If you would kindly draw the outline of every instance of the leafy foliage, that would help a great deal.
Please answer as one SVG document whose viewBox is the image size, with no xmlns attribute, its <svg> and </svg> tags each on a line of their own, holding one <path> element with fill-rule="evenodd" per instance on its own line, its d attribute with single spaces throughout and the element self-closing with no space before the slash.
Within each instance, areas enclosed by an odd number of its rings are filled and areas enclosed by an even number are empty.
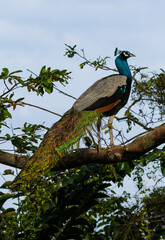
<svg viewBox="0 0 165 240">
<path fill-rule="evenodd" d="M 165 74 L 163 69 L 159 69 L 162 71 L 159 73 L 153 73 L 149 75 L 143 70 L 147 68 L 138 68 L 132 67 L 134 75 L 134 76 L 138 75 L 138 82 L 134 80 L 133 91 L 133 100 L 142 105 L 139 109 L 139 116 L 143 118 L 147 123 L 148 124 L 154 123 L 157 121 L 162 121 L 164 118 L 164 114 L 165 108 L 164 110 L 165 94 L 164 88 L 165 84 Z M 142 106 L 146 105 L 147 104 L 148 105 L 148 109 L 146 108 L 143 110 Z"/>
<path fill-rule="evenodd" d="M 113 166 L 96 164 L 89 166 L 83 166 L 79 169 L 76 169 L 63 172 L 50 172 L 37 184 L 37 188 L 33 188 L 25 194 L 26 196 L 18 205 L 17 213 L 14 209 L 1 210 L 1 230 L 1 236 L 5 233 L 6 239 L 79 239 L 133 239 L 144 239 L 143 236 L 148 237 L 154 236 L 154 239 L 158 239 L 165 234 L 163 227 L 164 221 L 164 195 L 165 188 L 156 189 L 148 196 L 143 197 L 140 205 L 138 200 L 130 205 L 131 195 L 125 192 L 122 196 L 116 196 L 115 191 L 111 190 L 112 183 L 116 183 L 120 186 L 128 171 L 128 166 Z M 16 197 L 16 195 L 2 195 L 2 201 L 4 204 L 4 198 Z M 120 176 L 123 171 L 123 177 Z"/>
<path fill-rule="evenodd" d="M 81 53 L 79 53 L 76 49 L 76 45 L 75 45 L 72 47 L 66 44 L 64 44 L 68 47 L 66 49 L 65 56 L 66 56 L 70 58 L 72 58 L 76 55 L 77 55 L 82 59 L 86 61 L 84 61 L 79 65 L 82 70 L 85 66 L 89 66 L 92 67 L 96 70 L 100 69 L 107 70 L 112 70 L 106 66 L 107 62 L 107 59 L 111 58 L 107 56 L 103 58 L 99 57 L 96 60 L 92 61 L 88 60 L 85 55 L 85 53 L 83 49 L 81 49 Z"/>
<path fill-rule="evenodd" d="M 68 80 L 70 77 L 70 72 L 67 72 L 67 70 L 60 70 L 58 69 L 52 70 L 49 66 L 46 70 L 46 66 L 43 66 L 38 76 L 34 77 L 30 76 L 27 80 L 23 80 L 18 74 L 22 73 L 21 69 L 10 73 L 7 68 L 3 68 L 0 76 L 0 80 L 3 81 L 4 86 L 5 90 L 1 93 L 0 98 L 0 134 L 2 131 L 2 127 L 9 127 L 6 122 L 7 119 L 12 117 L 10 110 L 11 108 L 15 110 L 17 106 L 25 106 L 24 97 L 19 98 L 14 101 L 15 94 L 15 90 L 19 88 L 25 88 L 28 92 L 32 91 L 38 94 L 42 95 L 46 92 L 50 94 L 55 86 L 55 82 L 58 82 L 63 85 L 68 84 Z M 6 141 L 11 141 L 14 146 L 16 147 L 18 152 L 25 153 L 29 150 L 33 152 L 37 147 L 33 145 L 41 139 L 41 136 L 36 136 L 36 132 L 46 128 L 42 125 L 31 124 L 25 123 L 22 130 L 25 134 L 9 136 L 11 135 L 8 133 L 4 136 L 0 138 L 0 140 L 2 143 Z M 32 106 L 35 107 L 35 105 Z"/>
<path fill-rule="evenodd" d="M 92 239 L 104 240 L 147 239 L 161 239 L 165 238 L 164 220 L 165 204 L 165 187 L 155 189 L 150 193 L 148 189 L 144 189 L 144 176 L 150 179 L 150 173 L 157 175 L 157 169 L 161 170 L 161 177 L 165 175 L 165 147 L 154 149 L 151 152 L 136 160 L 131 162 L 122 162 L 111 165 L 103 165 L 95 164 L 73 169 L 62 171 L 49 171 L 39 180 L 32 185 L 28 185 L 24 188 L 24 192 L 18 192 L 14 193 L 10 191 L 12 181 L 7 181 L 1 186 L 2 192 L 0 192 L 0 239 L 11 240 L 54 239 L 64 240 L 77 239 L 94 240 Z M 126 132 L 134 133 L 135 126 L 138 125 L 143 129 L 142 134 L 146 131 L 150 131 L 154 125 L 163 120 L 165 96 L 164 87 L 164 72 L 162 69 L 160 74 L 146 74 L 146 68 L 131 67 L 132 69 L 135 80 L 133 87 L 132 98 L 130 105 L 127 109 L 123 118 L 119 118 L 116 120 L 125 122 Z M 9 72 L 8 68 L 3 68 L 0 77 L 5 89 L 1 94 L 0 99 L 0 129 L 2 134 L 2 127 L 8 128 L 7 119 L 12 117 L 10 109 L 16 110 L 18 106 L 25 106 L 24 97 L 13 99 L 17 96 L 15 92 L 16 88 L 23 88 L 42 96 L 46 93 L 51 94 L 56 83 L 67 84 L 71 74 L 65 70 L 52 70 L 43 66 L 38 76 L 31 75 L 27 80 L 23 80 L 19 75 L 22 71 Z M 41 124 L 25 123 L 23 127 L 16 128 L 13 135 L 7 133 L 0 137 L 1 143 L 9 141 L 13 144 L 16 152 L 30 155 L 33 153 L 42 137 L 42 131 L 48 128 Z M 76 49 L 76 45 L 72 47 L 67 44 L 66 55 L 71 58 L 77 55 L 84 61 L 79 65 L 82 70 L 87 64 L 95 69 L 114 70 L 106 66 L 108 57 L 101 58 L 91 61 L 86 58 L 84 50 L 79 53 Z M 116 194 L 114 186 L 123 187 L 123 181 L 126 176 L 132 177 L 138 189 L 139 196 L 134 199 L 129 193 L 123 192 L 122 196 Z M 84 136 L 83 141 L 88 148 L 97 148 L 97 125 L 93 132 L 89 132 L 89 136 Z M 18 199 L 17 208 L 4 208 L 6 201 Z M 152 170 L 146 174 L 145 168 L 153 162 Z M 9 169 L 6 169 L 3 176 L 9 175 L 13 176 L 13 172 Z M 120 130 L 116 133 L 122 140 L 122 144 L 125 144 Z M 107 125 L 108 130 L 104 131 L 108 133 L 112 126 Z M 128 143 L 129 139 L 124 141 Z M 135 77 L 139 77 L 137 81 Z M 133 139 L 136 135 L 130 138 Z"/>
<path fill-rule="evenodd" d="M 33 78 L 31 74 L 30 78 L 27 81 L 25 85 L 28 87 L 28 91 L 36 91 L 38 95 L 39 94 L 43 95 L 45 92 L 45 91 L 50 94 L 51 92 L 52 94 L 53 90 L 54 82 L 59 82 L 63 85 L 68 84 L 68 79 L 70 78 L 69 74 L 71 73 L 66 71 L 68 70 L 62 70 L 62 71 L 58 69 L 52 70 L 49 66 L 46 70 L 46 66 L 43 66 L 39 74 L 40 75 L 35 78 Z"/>
</svg>

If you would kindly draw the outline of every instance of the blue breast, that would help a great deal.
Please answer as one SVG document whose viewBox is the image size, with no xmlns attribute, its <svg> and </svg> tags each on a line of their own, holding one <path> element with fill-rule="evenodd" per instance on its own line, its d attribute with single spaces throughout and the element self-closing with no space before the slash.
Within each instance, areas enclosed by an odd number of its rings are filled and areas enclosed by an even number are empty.
<svg viewBox="0 0 165 240">
<path fill-rule="evenodd" d="M 127 60 L 123 60 L 120 55 L 115 59 L 115 63 L 120 75 L 128 76 L 127 77 L 128 84 L 132 82 L 132 76 L 128 65 Z"/>
<path fill-rule="evenodd" d="M 118 110 L 125 106 L 126 102 L 127 103 L 130 93 L 131 89 L 132 77 L 131 72 L 128 65 L 127 60 L 123 60 L 120 55 L 115 59 L 115 63 L 120 75 L 123 75 L 127 77 L 127 85 L 120 90 L 124 93 L 123 98 L 121 102 L 121 103 L 118 104 L 117 108 Z"/>
</svg>

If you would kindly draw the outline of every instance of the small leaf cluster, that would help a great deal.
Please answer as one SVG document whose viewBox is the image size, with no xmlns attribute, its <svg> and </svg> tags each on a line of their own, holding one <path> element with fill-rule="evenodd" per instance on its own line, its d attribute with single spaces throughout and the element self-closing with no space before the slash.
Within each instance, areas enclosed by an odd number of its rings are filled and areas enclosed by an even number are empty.
<svg viewBox="0 0 165 240">
<path fill-rule="evenodd" d="M 76 50 L 75 52 L 76 45 L 75 45 L 72 47 L 66 44 L 65 44 L 67 48 L 66 47 L 66 51 L 64 55 L 64 56 L 68 56 L 69 58 L 73 58 L 75 54 L 77 54 Z"/>
<path fill-rule="evenodd" d="M 138 77 L 138 82 L 135 81 L 133 85 L 133 92 L 132 90 L 133 95 L 133 99 L 138 99 L 140 95 L 142 97 L 139 99 L 141 104 L 144 102 L 148 104 L 149 107 L 155 115 L 155 118 L 157 114 L 158 116 L 158 110 L 161 117 L 163 117 L 165 110 L 164 106 L 165 100 L 165 74 L 163 69 L 162 68 L 160 73 L 151 73 L 149 74 L 143 71 L 143 70 L 147 68 L 136 68 L 134 67 L 133 69 L 134 75 L 138 74 L 139 78 Z M 159 118 L 160 120 L 162 119 L 160 118 Z"/>
<path fill-rule="evenodd" d="M 0 93 L 0 133 L 3 126 L 7 127 L 9 126 L 5 123 L 8 118 L 12 119 L 11 108 L 15 110 L 17 106 L 21 106 L 23 107 L 25 103 L 23 102 L 24 98 L 25 97 L 20 97 L 16 99 L 14 99 L 16 95 L 14 91 L 20 88 L 24 88 L 29 91 L 28 92 L 32 91 L 37 93 L 37 95 L 42 95 L 46 92 L 50 94 L 51 93 L 53 92 L 53 89 L 56 83 L 58 82 L 63 85 L 68 84 L 68 80 L 70 79 L 70 73 L 72 73 L 64 69 L 64 70 L 55 69 L 53 70 L 52 71 L 50 67 L 43 66 L 40 71 L 39 75 L 34 78 L 31 74 L 28 79 L 24 80 L 21 76 L 18 75 L 23 71 L 19 70 L 13 72 L 9 72 L 8 68 L 3 68 L 1 73 L 0 76 L 0 80 L 3 87 L 4 84 L 4 89 L 2 93 Z"/>
<path fill-rule="evenodd" d="M 69 76 L 71 72 L 67 72 L 67 70 L 61 70 L 57 69 L 51 70 L 51 68 L 50 67 L 46 68 L 46 66 L 43 66 L 40 71 L 39 75 L 35 78 L 33 78 L 31 74 L 30 78 L 27 81 L 25 85 L 27 86 L 29 92 L 30 91 L 36 91 L 38 95 L 39 94 L 43 96 L 44 93 L 47 92 L 49 94 L 53 92 L 54 83 L 57 82 L 61 83 L 63 85 L 68 84 L 68 79 L 71 77 Z"/>
<path fill-rule="evenodd" d="M 92 66 L 91 67 L 95 68 L 95 71 L 99 70 L 97 69 L 102 69 L 106 68 L 107 63 L 107 59 L 111 58 L 107 56 L 103 58 L 99 57 L 95 60 L 93 61 L 89 61 L 87 60 L 83 62 L 79 65 L 82 70 L 86 65 Z"/>
<path fill-rule="evenodd" d="M 20 70 L 9 73 L 9 71 L 7 68 L 3 68 L 1 73 L 0 76 L 1 83 L 2 87 L 4 83 L 5 88 L 6 88 L 0 96 L 0 128 L 3 128 L 1 127 L 4 126 L 8 127 L 7 126 L 5 122 L 6 119 L 8 118 L 12 118 L 12 116 L 9 110 L 9 109 L 12 105 L 14 110 L 16 105 L 16 104 L 24 98 L 18 99 L 15 101 L 12 99 L 14 95 L 14 93 L 10 94 L 9 93 L 20 84 L 22 84 L 23 81 L 21 79 L 17 74 L 23 72 Z M 15 85 L 11 87 L 11 88 L 7 85 Z M 0 131 L 2 130 L 0 129 Z"/>
<path fill-rule="evenodd" d="M 25 122 L 23 128 L 18 127 L 13 129 L 14 134 L 12 135 L 11 135 L 8 133 L 6 134 L 2 137 L 0 137 L 0 141 L 4 142 L 6 141 L 10 141 L 14 147 L 16 153 L 28 153 L 33 152 L 32 153 L 36 150 L 38 143 L 38 142 L 42 140 L 43 134 L 42 132 L 49 129 L 44 126 L 45 125 L 38 124 L 40 125 L 34 124 L 32 124 Z M 19 130 L 19 134 L 18 132 Z M 16 133 L 17 131 L 17 135 Z"/>
<path fill-rule="evenodd" d="M 81 49 L 81 53 L 79 53 L 76 49 L 76 45 L 75 45 L 72 47 L 66 44 L 64 44 L 68 47 L 66 49 L 65 56 L 66 56 L 70 58 L 72 58 L 76 55 L 77 55 L 82 59 L 86 61 L 84 61 L 79 65 L 82 70 L 85 67 L 83 66 L 88 66 L 92 67 L 97 71 L 99 69 L 108 70 L 112 70 L 108 67 L 107 66 L 107 59 L 111 58 L 109 56 L 103 57 L 105 58 L 100 57 L 99 56 L 96 60 L 92 61 L 86 58 L 85 53 L 83 49 Z"/>
</svg>

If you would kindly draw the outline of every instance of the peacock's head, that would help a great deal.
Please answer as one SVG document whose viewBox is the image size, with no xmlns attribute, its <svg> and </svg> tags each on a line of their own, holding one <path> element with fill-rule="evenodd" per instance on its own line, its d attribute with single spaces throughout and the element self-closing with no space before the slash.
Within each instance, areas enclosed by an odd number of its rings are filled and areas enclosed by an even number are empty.
<svg viewBox="0 0 165 240">
<path fill-rule="evenodd" d="M 116 47 L 114 54 L 115 56 L 120 55 L 120 57 L 124 60 L 126 60 L 130 57 L 134 57 L 136 56 L 128 51 L 124 50 L 122 51 L 117 48 Z"/>
</svg>

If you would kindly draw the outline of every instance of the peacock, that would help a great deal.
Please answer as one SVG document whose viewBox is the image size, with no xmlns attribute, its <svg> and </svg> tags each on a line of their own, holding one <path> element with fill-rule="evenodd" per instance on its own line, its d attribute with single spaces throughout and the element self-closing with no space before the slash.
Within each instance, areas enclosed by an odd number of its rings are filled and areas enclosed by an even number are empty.
<svg viewBox="0 0 165 240">
<path fill-rule="evenodd" d="M 63 158 L 68 151 L 84 134 L 93 124 L 97 122 L 100 117 L 103 117 L 116 115 L 119 110 L 124 107 L 128 100 L 130 94 L 131 88 L 132 78 L 130 70 L 127 61 L 128 57 L 132 57 L 136 56 L 128 51 L 121 51 L 116 48 L 114 55 L 116 56 L 115 63 L 118 70 L 119 74 L 114 74 L 103 78 L 97 81 L 82 94 L 76 101 L 73 105 L 71 109 L 66 112 L 61 119 L 52 126 L 45 135 L 43 140 L 38 149 L 34 153 L 30 160 L 26 163 L 14 184 L 35 182 L 38 178 L 54 167 L 60 158 Z"/>
</svg>

